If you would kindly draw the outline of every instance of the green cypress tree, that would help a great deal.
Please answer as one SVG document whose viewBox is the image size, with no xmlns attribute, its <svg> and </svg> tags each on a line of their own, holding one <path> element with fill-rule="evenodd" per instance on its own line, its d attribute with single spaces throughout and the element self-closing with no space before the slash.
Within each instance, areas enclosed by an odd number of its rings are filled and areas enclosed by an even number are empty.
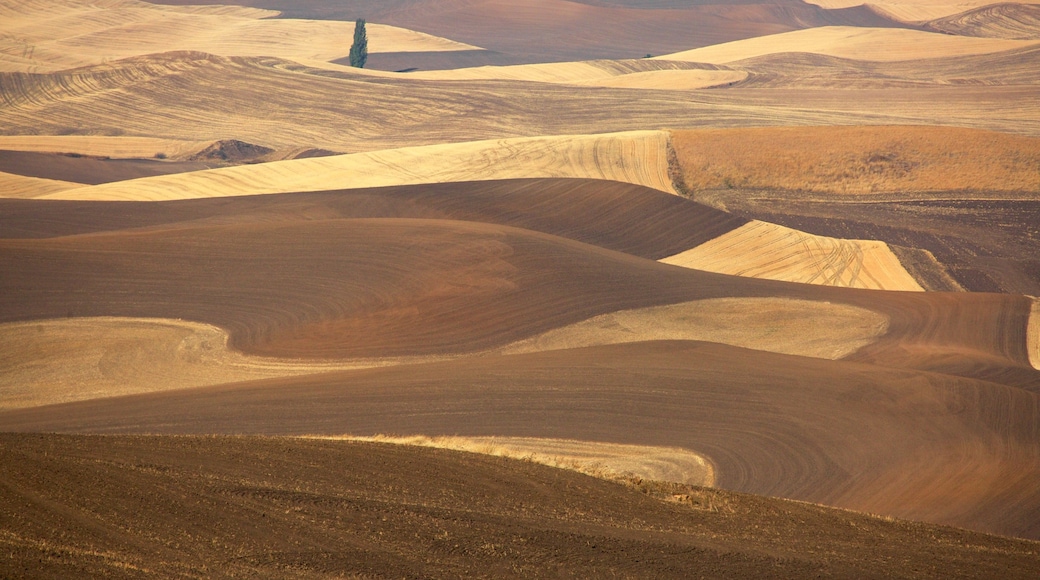
<svg viewBox="0 0 1040 580">
<path fill-rule="evenodd" d="M 363 19 L 358 19 L 356 23 L 353 42 L 349 54 L 350 66 L 360 68 L 364 67 L 368 57 L 367 36 L 365 25 L 366 21 Z"/>
</svg>

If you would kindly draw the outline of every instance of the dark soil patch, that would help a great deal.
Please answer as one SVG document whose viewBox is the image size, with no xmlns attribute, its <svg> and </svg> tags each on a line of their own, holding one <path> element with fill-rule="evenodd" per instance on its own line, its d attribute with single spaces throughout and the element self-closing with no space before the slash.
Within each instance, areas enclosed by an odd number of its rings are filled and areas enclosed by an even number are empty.
<svg viewBox="0 0 1040 580">
<path fill-rule="evenodd" d="M 706 501 L 712 510 L 657 499 L 636 489 L 530 463 L 448 451 L 373 444 L 262 438 L 192 437 L 99 437 L 3 434 L 0 438 L 0 522 L 0 576 L 25 578 L 102 576 L 116 578 L 344 576 L 373 577 L 458 577 L 879 578 L 1032 578 L 1040 562 L 1038 544 L 941 527 L 882 519 L 809 505 L 695 488 L 684 490 Z"/>
</svg>

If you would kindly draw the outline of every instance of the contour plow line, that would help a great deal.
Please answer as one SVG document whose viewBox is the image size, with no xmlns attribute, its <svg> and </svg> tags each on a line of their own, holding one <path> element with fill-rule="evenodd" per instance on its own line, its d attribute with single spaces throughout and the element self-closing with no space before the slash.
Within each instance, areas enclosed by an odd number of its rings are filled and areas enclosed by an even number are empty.
<svg viewBox="0 0 1040 580">
<path fill-rule="evenodd" d="M 480 181 L 517 178 L 590 178 L 636 184 L 675 194 L 668 174 L 667 157 L 668 134 L 664 131 L 632 131 L 608 134 L 519 138 L 414 147 L 308 159 L 298 159 L 123 181 L 78 189 L 75 193 L 46 195 L 45 198 L 105 201 L 163 201 L 209 197 L 220 197 L 466 181 Z"/>
<path fill-rule="evenodd" d="M 745 225 L 688 250 L 659 260 L 661 262 L 695 269 L 739 276 L 821 285 L 884 290 L 923 291 L 922 287 L 902 265 L 885 242 L 866 240 L 847 240 L 820 236 L 761 221 L 752 221 Z"/>
</svg>

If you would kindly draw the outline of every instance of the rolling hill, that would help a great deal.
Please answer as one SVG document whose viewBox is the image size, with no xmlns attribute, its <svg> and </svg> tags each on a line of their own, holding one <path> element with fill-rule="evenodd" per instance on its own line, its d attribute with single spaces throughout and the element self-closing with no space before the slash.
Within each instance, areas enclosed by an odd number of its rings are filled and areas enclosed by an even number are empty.
<svg viewBox="0 0 1040 580">
<path fill-rule="evenodd" d="M 257 577 L 1031 577 L 1040 557 L 1040 251 L 1040 43 L 1034 5 L 951 0 L 848 6 L 840 3 L 644 0 L 241 0 L 240 5 L 191 5 L 192 0 L 0 1 L 0 464 L 0 576 Z M 368 19 L 370 69 L 344 65 L 356 17 Z"/>
</svg>

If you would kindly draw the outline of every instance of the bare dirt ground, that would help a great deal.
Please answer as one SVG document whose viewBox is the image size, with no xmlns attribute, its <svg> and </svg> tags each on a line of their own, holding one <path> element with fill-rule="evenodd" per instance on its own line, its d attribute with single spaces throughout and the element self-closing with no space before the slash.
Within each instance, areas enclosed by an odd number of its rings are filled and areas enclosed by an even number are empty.
<svg viewBox="0 0 1040 580">
<path fill-rule="evenodd" d="M 402 366 L 103 399 L 0 413 L 3 430 L 126 433 L 222 433 L 279 435 L 415 433 L 433 435 L 546 437 L 692 449 L 712 460 L 719 488 L 812 501 L 864 511 L 1035 539 L 1039 501 L 1034 483 L 1040 471 L 1040 456 L 1035 435 L 1038 423 L 1036 393 L 985 381 L 850 362 L 790 356 L 699 342 L 643 342 L 637 343 Z"/>
<path fill-rule="evenodd" d="M 929 289 L 1040 294 L 1040 265 L 1037 261 L 1040 185 L 1035 168 L 1040 159 L 1040 143 L 1034 138 L 957 128 L 885 127 L 833 127 L 829 128 L 767 128 L 675 132 L 672 143 L 683 175 L 685 194 L 701 202 L 746 217 L 834 238 L 881 240 L 889 245 L 918 282 Z"/>
<path fill-rule="evenodd" d="M 689 243 L 691 222 L 712 225 L 723 214 L 672 195 L 630 185 L 564 181 L 473 184 L 465 195 L 457 184 L 412 188 L 132 204 L 10 200 L 24 214 L 5 214 L 30 237 L 0 241 L 7 270 L 18 274 L 2 279 L 0 314 L 8 321 L 87 316 L 157 316 L 207 322 L 229 330 L 231 347 L 254 354 L 314 359 L 478 353 L 602 314 L 711 298 L 793 298 L 869 310 L 888 322 L 887 331 L 837 362 L 691 342 L 642 342 L 503 357 L 489 356 L 432 364 L 111 398 L 0 413 L 0 428 L 26 430 L 300 434 L 401 433 L 533 436 L 686 447 L 704 452 L 716 466 L 720 486 L 1033 537 L 1036 404 L 1040 375 L 1030 366 L 1029 327 L 1033 301 L 1010 295 L 871 292 L 723 276 L 654 263 L 661 248 Z"/>
<path fill-rule="evenodd" d="M 5 524 L 0 540 L 0 574 L 13 576 L 198 577 L 444 577 L 679 576 L 805 578 L 939 578 L 1030 578 L 1040 559 L 1036 543 L 923 524 L 881 519 L 817 506 L 692 487 L 652 484 L 625 486 L 534 463 L 453 451 L 371 443 L 227 437 L 80 437 L 45 435 L 2 435 L 0 441 L 3 470 L 0 505 Z"/>
<path fill-rule="evenodd" d="M 346 436 L 328 438 L 337 440 L 366 441 L 447 449 L 523 460 L 580 472 L 595 477 L 628 483 L 639 479 L 704 487 L 714 486 L 714 469 L 707 459 L 691 451 L 680 448 L 617 444 L 589 441 L 527 437 L 429 437 L 420 435 L 404 436 L 377 435 L 368 437 Z"/>
<path fill-rule="evenodd" d="M 132 0 L 0 2 L 0 212 L 0 432 L 0 458 L 0 576 L 294 576 L 1029 577 L 1038 568 L 1036 545 L 975 532 L 1040 539 L 1040 358 L 1037 145 L 1040 47 L 1033 7 L 947 0 L 828 9 L 794 0 L 771 4 L 661 0 L 298 0 L 248 0 L 253 7 L 169 5 Z M 397 446 L 275 438 L 282 435 L 335 437 L 388 435 L 601 468 L 607 460 L 630 472 L 625 486 L 503 458 Z M 341 64 L 357 17 L 368 18 L 373 67 L 414 72 L 356 69 Z M 976 531 L 968 532 L 879 519 L 731 491 L 800 500 Z M 694 62 L 643 58 L 673 52 Z M 705 490 L 681 473 L 731 492 Z"/>
<path fill-rule="evenodd" d="M 4 150 L 0 150 L 0 171 L 26 176 L 84 184 L 95 184 L 113 182 L 150 176 L 204 170 L 213 166 L 198 162 L 165 162 L 154 159 L 134 159 L 118 160 L 83 156 L 76 154 L 59 154 Z"/>
</svg>

